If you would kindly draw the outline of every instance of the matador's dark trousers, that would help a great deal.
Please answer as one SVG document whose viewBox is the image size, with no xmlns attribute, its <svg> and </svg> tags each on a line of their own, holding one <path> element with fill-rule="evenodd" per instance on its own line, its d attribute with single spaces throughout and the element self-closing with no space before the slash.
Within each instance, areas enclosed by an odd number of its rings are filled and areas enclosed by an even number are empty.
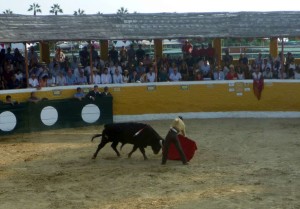
<svg viewBox="0 0 300 209">
<path fill-rule="evenodd" d="M 165 139 L 164 146 L 163 144 L 163 149 L 162 164 L 166 164 L 168 154 L 170 145 L 172 143 L 174 143 L 181 157 L 183 164 L 186 164 L 187 162 L 186 157 L 183 151 L 181 146 L 177 135 L 177 131 L 170 129 Z"/>
</svg>

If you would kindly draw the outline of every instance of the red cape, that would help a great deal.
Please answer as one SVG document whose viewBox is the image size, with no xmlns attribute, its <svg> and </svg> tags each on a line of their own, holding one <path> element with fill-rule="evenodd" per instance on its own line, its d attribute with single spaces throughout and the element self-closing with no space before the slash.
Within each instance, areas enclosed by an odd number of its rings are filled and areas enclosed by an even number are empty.
<svg viewBox="0 0 300 209">
<path fill-rule="evenodd" d="M 179 140 L 182 147 L 184 153 L 185 153 L 188 162 L 189 161 L 193 158 L 193 157 L 197 149 L 197 145 L 196 145 L 195 141 L 192 140 L 188 138 L 183 136 L 184 135 L 178 135 Z M 172 143 L 170 146 L 168 154 L 168 159 L 171 160 L 181 160 L 181 158 L 174 144 Z"/>
</svg>

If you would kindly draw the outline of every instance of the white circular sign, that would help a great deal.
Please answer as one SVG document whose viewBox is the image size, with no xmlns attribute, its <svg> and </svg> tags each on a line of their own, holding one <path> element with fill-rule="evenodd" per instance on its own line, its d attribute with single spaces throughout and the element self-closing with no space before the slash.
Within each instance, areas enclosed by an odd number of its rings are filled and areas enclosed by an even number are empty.
<svg viewBox="0 0 300 209">
<path fill-rule="evenodd" d="M 100 115 L 100 110 L 97 105 L 91 104 L 87 104 L 89 105 L 85 105 L 82 110 L 81 115 L 82 119 L 86 122 L 89 123 L 93 123 L 97 121 L 99 119 Z"/>
<path fill-rule="evenodd" d="M 3 131 L 12 131 L 15 127 L 17 123 L 17 120 L 15 114 L 10 111 L 5 111 L 0 114 L 0 129 Z"/>
<path fill-rule="evenodd" d="M 56 109 L 54 107 L 50 106 L 47 106 L 43 108 L 40 115 L 41 120 L 43 123 L 44 124 L 48 126 L 51 126 L 57 122 L 58 118 L 58 113 Z"/>
</svg>

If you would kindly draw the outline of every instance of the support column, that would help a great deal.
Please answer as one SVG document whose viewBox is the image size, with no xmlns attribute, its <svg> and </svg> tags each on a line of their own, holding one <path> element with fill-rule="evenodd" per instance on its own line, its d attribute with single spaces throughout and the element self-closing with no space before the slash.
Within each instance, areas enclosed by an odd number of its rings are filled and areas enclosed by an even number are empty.
<svg viewBox="0 0 300 209">
<path fill-rule="evenodd" d="M 109 46 L 108 48 L 109 43 L 108 45 L 108 40 L 100 40 L 100 49 L 101 59 L 105 61 L 108 61 L 108 52 L 109 50 L 108 51 Z"/>
<path fill-rule="evenodd" d="M 50 63 L 50 56 L 49 43 L 47 42 L 39 42 L 40 54 L 40 62 Z"/>
<path fill-rule="evenodd" d="M 215 38 L 213 41 L 213 47 L 215 50 L 216 66 L 217 66 L 221 65 L 222 55 L 222 48 L 221 39 L 219 38 Z"/>
<path fill-rule="evenodd" d="M 270 41 L 269 50 L 272 57 L 277 57 L 278 55 L 278 39 L 277 37 L 273 37 L 269 39 L 271 40 Z"/>
<path fill-rule="evenodd" d="M 155 60 L 157 60 L 157 58 L 162 58 L 163 54 L 163 48 L 162 39 L 154 39 L 154 50 Z"/>
</svg>

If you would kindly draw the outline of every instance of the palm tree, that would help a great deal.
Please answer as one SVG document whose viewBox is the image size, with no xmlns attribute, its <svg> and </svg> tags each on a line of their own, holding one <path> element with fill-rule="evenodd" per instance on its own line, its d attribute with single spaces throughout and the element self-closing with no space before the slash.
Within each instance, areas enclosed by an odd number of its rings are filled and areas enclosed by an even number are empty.
<svg viewBox="0 0 300 209">
<path fill-rule="evenodd" d="M 59 13 L 63 13 L 63 11 L 58 4 L 53 4 L 55 5 L 51 6 L 51 10 L 49 12 L 54 14 L 57 15 Z"/>
<path fill-rule="evenodd" d="M 85 11 L 80 9 L 77 10 L 79 11 L 74 11 L 74 14 L 75 16 L 80 15 L 78 16 L 82 15 L 85 15 Z"/>
<path fill-rule="evenodd" d="M 36 3 L 32 3 L 34 4 L 30 5 L 30 9 L 29 7 L 28 11 L 33 11 L 34 12 L 34 16 L 36 16 L 36 13 L 42 13 L 42 10 L 40 9 L 40 5 Z"/>
<path fill-rule="evenodd" d="M 121 7 L 122 8 L 118 9 L 117 14 L 128 14 L 128 12 L 127 8 Z"/>
<path fill-rule="evenodd" d="M 102 15 L 103 13 L 102 14 L 99 10 L 97 14 L 98 15 Z"/>
<path fill-rule="evenodd" d="M 3 14 L 13 14 L 13 13 L 10 9 L 6 9 L 8 10 L 3 11 Z"/>
</svg>

